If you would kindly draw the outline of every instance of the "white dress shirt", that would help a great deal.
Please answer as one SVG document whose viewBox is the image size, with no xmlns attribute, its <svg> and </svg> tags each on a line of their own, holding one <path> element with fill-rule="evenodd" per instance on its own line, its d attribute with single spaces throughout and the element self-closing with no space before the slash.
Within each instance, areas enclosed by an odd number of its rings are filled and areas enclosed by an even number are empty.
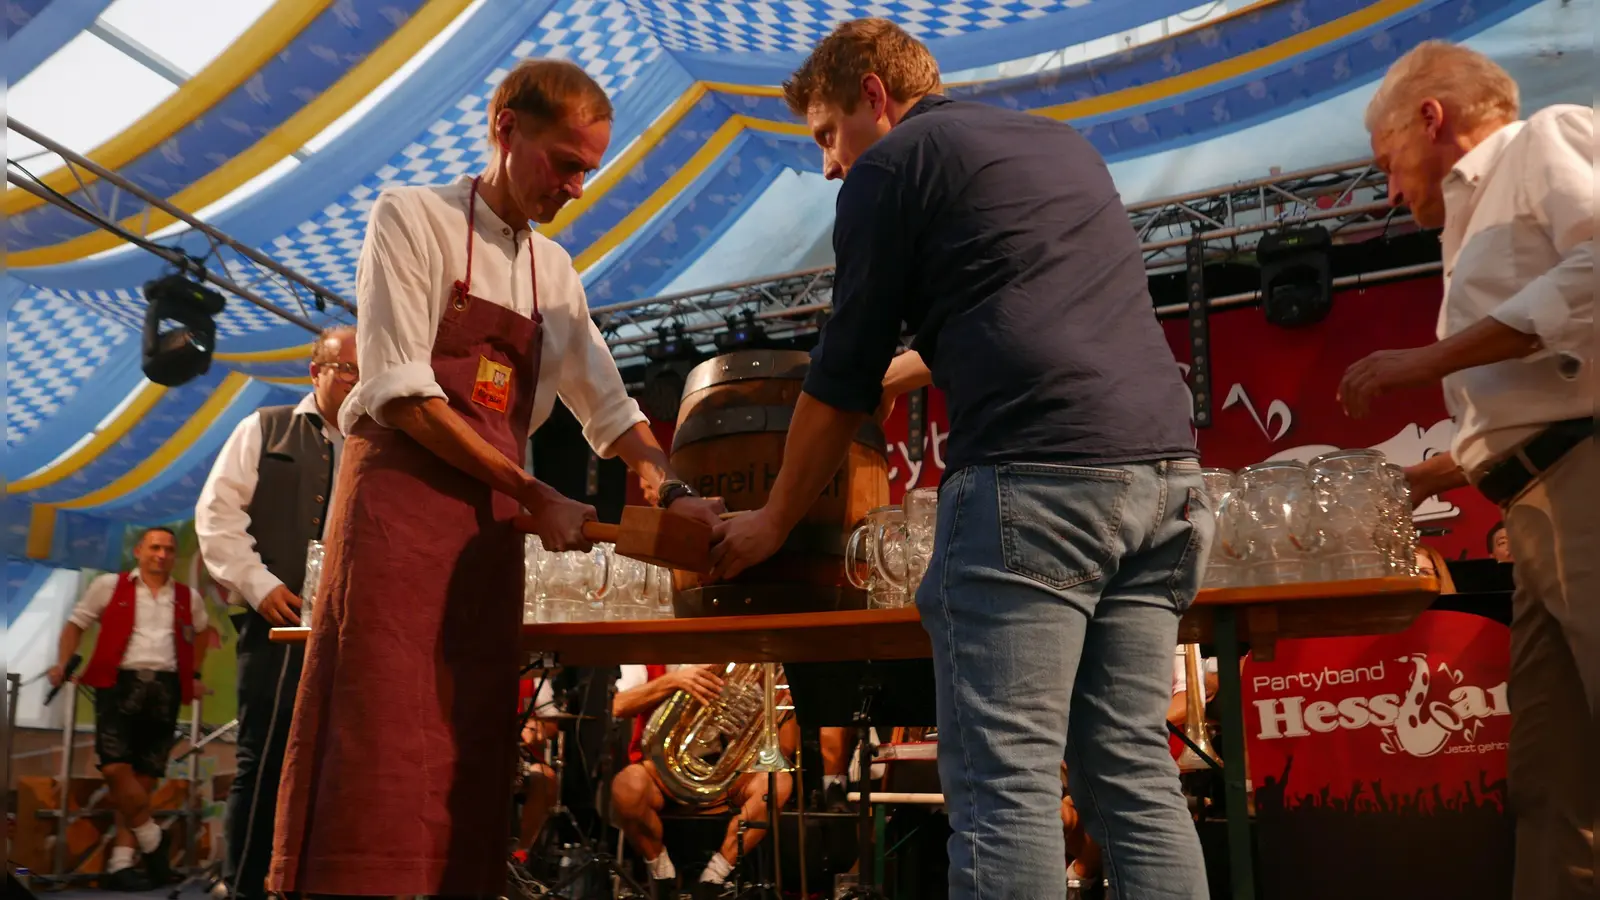
<svg viewBox="0 0 1600 900">
<path fill-rule="evenodd" d="M 384 191 L 373 205 L 357 273 L 357 345 L 362 378 L 343 405 L 340 422 L 346 433 L 363 414 L 386 426 L 381 411 L 388 402 L 401 397 L 445 397 L 430 366 L 435 335 L 455 281 L 466 279 L 467 215 L 472 179 L 465 177 L 446 187 L 399 187 Z M 534 310 L 529 241 L 530 233 L 538 280 L 538 308 L 543 317 L 542 357 L 529 431 L 546 421 L 558 393 L 582 425 L 586 440 L 601 456 L 610 456 L 610 445 L 635 424 L 648 421 L 627 392 L 611 354 L 590 314 L 580 279 L 563 247 L 525 227 L 505 224 L 479 196 L 476 203 L 470 292 L 476 296 L 529 316 Z"/>
<path fill-rule="evenodd" d="M 1544 348 L 1529 357 L 1462 370 L 1443 379 L 1446 405 L 1458 424 L 1453 446 L 1456 463 L 1474 479 L 1549 423 L 1595 414 L 1593 241 L 1594 221 L 1594 112 L 1588 108 L 1561 104 L 1538 112 L 1526 122 L 1509 123 L 1460 159 L 1444 182 L 1446 222 L 1442 240 L 1445 295 L 1436 332 L 1441 340 L 1490 317 L 1516 330 L 1539 337 Z"/>
<path fill-rule="evenodd" d="M 133 670 L 177 671 L 174 631 L 175 587 L 170 578 L 160 590 L 153 593 L 137 571 L 127 573 L 108 573 L 94 579 L 70 614 L 67 621 L 85 630 L 99 620 L 110 603 L 120 579 L 127 578 L 135 583 L 135 621 L 119 668 Z M 209 625 L 203 597 L 199 591 L 190 590 L 191 624 L 197 634 Z"/>
<path fill-rule="evenodd" d="M 241 596 L 253 608 L 257 608 L 267 595 L 283 583 L 265 567 L 248 530 L 251 523 L 249 508 L 257 489 L 262 441 L 262 430 L 259 412 L 255 412 L 240 421 L 222 448 L 200 493 L 196 508 L 195 526 L 202 557 L 209 572 L 223 586 Z M 295 406 L 294 415 L 315 415 L 322 423 L 322 432 L 333 448 L 333 464 L 336 472 L 344 437 L 337 427 L 321 416 L 313 394 L 308 394 Z"/>
</svg>

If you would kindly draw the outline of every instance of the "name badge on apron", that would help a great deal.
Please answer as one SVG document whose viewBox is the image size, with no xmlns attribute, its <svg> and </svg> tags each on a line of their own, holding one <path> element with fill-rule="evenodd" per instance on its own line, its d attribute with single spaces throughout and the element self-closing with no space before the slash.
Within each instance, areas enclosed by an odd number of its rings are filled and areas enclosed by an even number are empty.
<svg viewBox="0 0 1600 900">
<path fill-rule="evenodd" d="M 477 375 L 472 393 L 473 402 L 496 411 L 505 412 L 508 408 L 510 381 L 512 373 L 512 368 L 480 356 L 480 360 Z"/>
</svg>

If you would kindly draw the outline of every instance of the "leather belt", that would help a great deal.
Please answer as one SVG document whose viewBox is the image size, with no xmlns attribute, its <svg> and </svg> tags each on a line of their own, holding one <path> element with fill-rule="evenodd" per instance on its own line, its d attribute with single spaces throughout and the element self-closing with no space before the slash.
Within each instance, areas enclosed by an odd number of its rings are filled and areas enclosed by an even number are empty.
<svg viewBox="0 0 1600 900">
<path fill-rule="evenodd" d="M 1595 421 L 1593 417 L 1562 421 L 1552 424 L 1504 459 L 1492 465 L 1476 486 L 1483 495 L 1502 508 L 1510 503 L 1541 475 L 1582 442 L 1595 436 Z"/>
</svg>

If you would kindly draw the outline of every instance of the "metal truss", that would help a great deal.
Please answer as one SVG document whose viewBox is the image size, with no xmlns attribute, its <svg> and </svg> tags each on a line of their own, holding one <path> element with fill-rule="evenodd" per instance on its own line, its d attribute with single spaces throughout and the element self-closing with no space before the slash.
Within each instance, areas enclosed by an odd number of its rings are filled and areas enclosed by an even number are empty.
<svg viewBox="0 0 1600 900">
<path fill-rule="evenodd" d="M 1318 224 L 1334 232 L 1336 240 L 1350 240 L 1362 232 L 1397 227 L 1411 220 L 1397 214 L 1387 201 L 1387 178 L 1369 161 L 1363 160 L 1276 175 L 1129 206 L 1130 223 L 1140 238 L 1147 270 L 1155 273 L 1183 266 L 1185 246 L 1197 236 L 1204 242 L 1207 260 L 1221 261 L 1248 256 L 1261 235 L 1279 228 Z M 831 305 L 833 270 L 827 267 L 624 303 L 595 312 L 595 318 L 619 363 L 642 362 L 645 347 L 657 341 L 658 329 L 681 329 L 702 349 L 710 349 L 712 334 L 728 329 L 727 319 L 750 312 L 771 337 L 785 337 L 815 329 Z"/>
<path fill-rule="evenodd" d="M 204 279 L 289 322 L 314 333 L 321 329 L 310 320 L 314 311 L 328 314 L 339 320 L 353 321 L 356 307 L 333 290 L 319 284 L 248 245 L 242 243 L 155 194 L 8 116 L 7 127 L 60 156 L 79 189 L 71 195 L 56 192 L 15 160 L 8 159 L 7 181 L 51 204 L 189 271 L 194 262 L 205 268 Z M 205 257 L 191 260 L 184 251 L 150 235 L 151 214 L 156 208 L 182 222 L 209 244 Z M 144 203 L 144 211 L 130 231 L 120 223 L 128 214 L 118 210 L 122 204 L 136 201 Z M 268 298 L 281 298 L 295 305 L 291 310 Z M 91 173 L 99 181 L 92 183 L 83 173 Z"/>
</svg>

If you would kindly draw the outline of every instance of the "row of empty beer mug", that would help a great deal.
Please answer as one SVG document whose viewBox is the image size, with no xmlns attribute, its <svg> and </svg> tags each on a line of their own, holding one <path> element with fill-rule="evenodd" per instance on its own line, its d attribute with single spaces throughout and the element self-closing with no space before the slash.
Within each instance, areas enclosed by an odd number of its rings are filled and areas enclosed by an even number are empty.
<svg viewBox="0 0 1600 900">
<path fill-rule="evenodd" d="M 938 501 L 936 488 L 917 488 L 907 492 L 902 504 L 879 507 L 869 512 L 864 522 L 851 533 L 846 549 L 846 572 L 851 584 L 867 592 L 870 608 L 894 608 L 904 606 L 915 594 L 927 570 L 933 547 Z"/>
<path fill-rule="evenodd" d="M 597 544 L 588 552 L 546 552 L 536 535 L 526 536 L 525 592 L 523 621 L 545 623 L 673 618 L 673 595 L 670 570 L 616 554 L 612 544 Z"/>
<path fill-rule="evenodd" d="M 1236 474 L 1224 469 L 1205 469 L 1203 475 L 1217 527 L 1203 582 L 1206 587 L 1255 586 L 1417 574 L 1417 539 L 1407 481 L 1402 467 L 1388 463 L 1380 450 L 1344 450 L 1321 455 L 1308 463 L 1280 459 L 1246 467 Z"/>
</svg>

